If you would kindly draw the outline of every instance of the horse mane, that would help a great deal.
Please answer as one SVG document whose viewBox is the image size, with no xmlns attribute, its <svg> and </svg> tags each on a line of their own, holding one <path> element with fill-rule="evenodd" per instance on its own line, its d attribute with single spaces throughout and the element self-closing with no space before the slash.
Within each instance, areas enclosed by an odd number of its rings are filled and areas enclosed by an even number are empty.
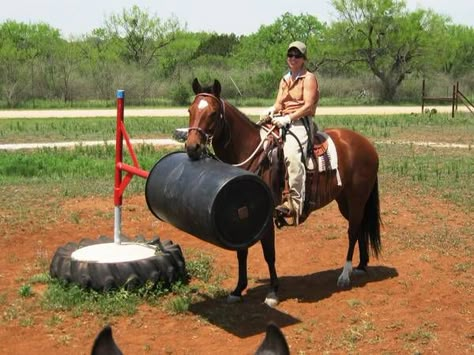
<svg viewBox="0 0 474 355">
<path fill-rule="evenodd" d="M 227 104 L 228 108 L 229 107 L 238 113 L 239 117 L 240 117 L 246 121 L 256 129 L 259 129 L 259 126 L 254 122 L 244 113 L 236 107 L 226 100 L 223 101 Z"/>
</svg>

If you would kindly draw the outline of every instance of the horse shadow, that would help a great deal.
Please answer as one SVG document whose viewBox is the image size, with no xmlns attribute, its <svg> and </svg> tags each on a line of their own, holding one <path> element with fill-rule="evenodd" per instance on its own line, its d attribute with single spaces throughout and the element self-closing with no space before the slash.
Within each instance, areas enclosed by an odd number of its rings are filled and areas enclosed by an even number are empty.
<svg viewBox="0 0 474 355">
<path fill-rule="evenodd" d="M 251 287 L 246 294 L 244 302 L 237 304 L 228 304 L 225 297 L 210 297 L 202 294 L 203 300 L 190 305 L 189 311 L 216 326 L 240 338 L 250 337 L 264 332 L 267 324 L 273 322 L 281 328 L 303 322 L 299 319 L 294 317 L 290 314 L 279 311 L 278 308 L 270 308 L 263 303 L 268 289 L 268 279 L 258 279 L 256 287 Z M 280 301 L 295 299 L 299 302 L 312 303 L 328 298 L 334 294 L 348 290 L 337 288 L 337 279 L 343 269 L 339 268 L 317 272 L 311 274 L 299 276 L 286 276 L 280 277 L 280 289 L 279 293 Z M 352 284 L 351 288 L 362 287 L 369 283 L 378 282 L 399 276 L 395 268 L 383 266 L 368 267 L 367 275 L 356 275 L 351 278 Z"/>
<path fill-rule="evenodd" d="M 398 272 L 396 268 L 384 266 L 367 267 L 367 273 L 359 274 L 355 275 L 354 272 L 351 277 L 351 286 L 347 288 L 341 288 L 337 286 L 337 280 L 342 271 L 342 268 L 326 270 L 305 275 L 299 276 L 284 276 L 279 278 L 280 284 L 279 297 L 281 301 L 292 299 L 296 299 L 300 302 L 307 303 L 312 303 L 320 301 L 330 297 L 334 294 L 341 292 L 345 292 L 353 288 L 363 287 L 368 284 L 382 281 L 399 276 Z M 269 280 L 259 280 L 256 282 L 268 284 Z M 262 285 L 261 287 L 267 287 Z"/>
</svg>

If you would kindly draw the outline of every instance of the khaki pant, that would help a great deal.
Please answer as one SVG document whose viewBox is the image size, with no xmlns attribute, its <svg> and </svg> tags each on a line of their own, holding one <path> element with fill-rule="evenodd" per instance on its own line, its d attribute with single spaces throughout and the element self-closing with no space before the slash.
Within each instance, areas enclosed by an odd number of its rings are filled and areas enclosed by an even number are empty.
<svg viewBox="0 0 474 355">
<path fill-rule="evenodd" d="M 291 124 L 290 130 L 298 139 L 304 152 L 301 152 L 300 146 L 294 136 L 289 131 L 286 135 L 286 140 L 283 148 L 286 166 L 288 171 L 290 196 L 291 199 L 296 211 L 301 215 L 303 210 L 303 206 L 305 197 L 305 182 L 306 174 L 304 165 L 301 159 L 301 154 L 304 154 L 304 159 L 306 162 L 306 156 L 308 140 L 308 136 L 302 120 L 299 120 Z"/>
</svg>

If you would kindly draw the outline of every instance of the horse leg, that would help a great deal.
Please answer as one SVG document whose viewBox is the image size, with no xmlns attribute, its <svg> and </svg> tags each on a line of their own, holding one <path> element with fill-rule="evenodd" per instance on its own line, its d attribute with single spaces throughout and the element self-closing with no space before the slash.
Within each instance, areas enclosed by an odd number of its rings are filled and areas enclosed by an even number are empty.
<svg viewBox="0 0 474 355">
<path fill-rule="evenodd" d="M 365 274 L 367 271 L 367 267 L 369 260 L 368 246 L 367 242 L 362 233 L 359 233 L 358 243 L 359 245 L 359 254 L 360 258 L 359 265 L 353 271 L 357 274 Z"/>
<path fill-rule="evenodd" d="M 337 286 L 341 288 L 345 288 L 349 287 L 351 282 L 350 280 L 350 276 L 352 272 L 352 261 L 355 245 L 357 241 L 357 237 L 356 230 L 354 233 L 354 227 L 353 229 L 350 222 L 348 231 L 349 245 L 346 257 L 346 261 L 344 265 L 343 270 L 339 277 L 337 282 Z"/>
<path fill-rule="evenodd" d="M 238 282 L 236 288 L 231 292 L 227 298 L 227 303 L 234 303 L 242 301 L 242 293 L 247 287 L 248 282 L 247 275 L 247 265 L 248 249 L 237 250 L 238 268 Z"/>
<path fill-rule="evenodd" d="M 277 274 L 275 266 L 275 238 L 274 227 L 272 223 L 267 232 L 262 239 L 261 242 L 262 247 L 265 260 L 268 266 L 270 277 L 270 289 L 266 297 L 264 303 L 273 308 L 278 305 L 279 301 L 277 293 L 279 287 L 279 283 Z"/>
<path fill-rule="evenodd" d="M 337 284 L 339 288 L 346 288 L 350 286 L 350 277 L 353 270 L 352 266 L 352 262 L 355 246 L 358 240 L 360 244 L 360 228 L 363 215 L 363 208 L 361 209 L 359 203 L 353 199 L 349 203 L 345 200 L 338 200 L 339 209 L 341 213 L 349 222 L 348 234 L 349 244 L 345 263 L 341 274 L 338 279 Z M 366 246 L 364 249 L 359 243 L 359 249 L 362 250 L 362 249 L 366 250 Z"/>
</svg>

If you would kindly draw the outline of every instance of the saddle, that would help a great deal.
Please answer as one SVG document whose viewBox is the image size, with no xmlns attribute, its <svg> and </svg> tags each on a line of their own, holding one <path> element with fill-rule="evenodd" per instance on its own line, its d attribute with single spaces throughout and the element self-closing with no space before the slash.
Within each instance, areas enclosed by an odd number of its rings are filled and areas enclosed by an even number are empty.
<svg viewBox="0 0 474 355">
<path fill-rule="evenodd" d="M 327 154 L 329 145 L 328 140 L 329 136 L 324 132 L 318 131 L 318 128 L 314 122 L 310 120 L 308 149 L 306 162 L 304 162 L 306 170 L 306 191 L 307 191 L 303 208 L 303 212 L 301 216 L 289 216 L 281 211 L 276 211 L 275 216 L 275 223 L 278 228 L 291 225 L 295 226 L 303 222 L 316 207 L 315 203 L 311 201 L 311 197 L 317 193 L 317 183 L 320 176 L 318 158 L 322 156 L 325 162 L 325 166 L 329 166 L 329 159 Z M 274 133 L 268 135 L 269 142 L 265 150 L 270 172 L 270 186 L 273 194 L 275 206 L 282 202 L 289 201 L 289 194 L 288 177 L 284 163 L 283 150 L 283 137 L 280 136 L 277 128 Z M 262 124 L 269 130 L 273 126 Z M 293 220 L 288 223 L 287 218 Z"/>
</svg>

